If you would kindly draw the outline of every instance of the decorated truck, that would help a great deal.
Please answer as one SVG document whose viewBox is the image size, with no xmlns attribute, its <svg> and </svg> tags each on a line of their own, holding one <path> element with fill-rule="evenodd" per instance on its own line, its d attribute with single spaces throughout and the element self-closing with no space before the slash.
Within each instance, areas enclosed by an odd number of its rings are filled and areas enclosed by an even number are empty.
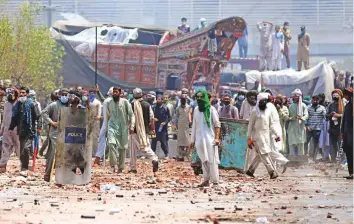
<svg viewBox="0 0 354 224">
<path fill-rule="evenodd" d="M 85 69 L 79 80 L 82 85 L 93 85 L 93 77 L 97 68 L 98 77 L 97 81 L 100 86 L 106 88 L 113 85 L 119 85 L 125 88 L 137 87 L 154 89 L 179 89 L 184 87 L 192 88 L 194 84 L 208 86 L 209 90 L 214 91 L 218 88 L 221 69 L 225 67 L 231 55 L 231 50 L 247 25 L 242 17 L 231 17 L 209 24 L 204 28 L 178 37 L 174 31 L 150 27 L 98 24 L 91 23 L 87 24 L 81 24 L 59 21 L 52 26 L 52 36 L 65 45 L 66 52 L 71 54 L 69 60 L 64 59 L 64 67 L 70 67 L 63 72 L 64 84 L 70 85 L 79 83 L 77 77 L 81 70 Z M 83 64 L 78 68 L 73 69 L 75 61 Z M 75 52 L 81 59 L 73 60 Z"/>
</svg>

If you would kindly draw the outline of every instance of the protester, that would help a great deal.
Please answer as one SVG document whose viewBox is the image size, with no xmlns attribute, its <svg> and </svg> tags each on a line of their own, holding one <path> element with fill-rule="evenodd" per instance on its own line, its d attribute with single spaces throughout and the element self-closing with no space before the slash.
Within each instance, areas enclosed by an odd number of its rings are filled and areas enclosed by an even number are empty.
<svg viewBox="0 0 354 224">
<path fill-rule="evenodd" d="M 135 122 L 135 118 L 133 113 L 132 108 L 128 100 L 121 98 L 121 89 L 118 87 L 113 87 L 112 96 L 112 100 L 108 101 L 107 106 L 107 144 L 109 151 L 109 157 L 110 165 L 114 172 L 122 173 L 125 167 L 125 163 L 126 151 L 128 147 L 128 134 L 134 133 Z"/>
<path fill-rule="evenodd" d="M 304 151 L 305 155 L 309 156 L 314 161 L 316 160 L 319 144 L 319 140 L 322 128 L 323 122 L 323 121 L 326 117 L 326 110 L 324 106 L 320 105 L 319 104 L 319 96 L 312 96 L 312 101 L 310 106 L 308 106 L 308 119 L 306 125 L 306 142 L 304 146 Z M 313 139 L 314 147 L 313 149 L 308 150 L 309 144 L 311 140 L 312 139 Z"/>
<path fill-rule="evenodd" d="M 273 25 L 272 23 L 267 21 L 265 21 L 257 23 L 257 27 L 260 33 L 260 64 L 261 70 L 270 70 L 271 68 L 272 62 L 271 64 L 272 59 L 271 44 L 271 33 L 273 29 Z"/>
<path fill-rule="evenodd" d="M 288 120 L 289 116 L 289 111 L 287 107 L 284 104 L 283 98 L 285 97 L 280 94 L 276 97 L 275 101 L 275 105 L 279 116 L 281 129 L 282 129 L 282 134 L 281 138 L 282 142 L 282 152 L 285 153 L 286 153 L 286 140 L 287 142 L 286 133 L 286 121 Z"/>
<path fill-rule="evenodd" d="M 298 41 L 297 60 L 297 67 L 298 71 L 301 71 L 302 65 L 303 62 L 305 70 L 309 69 L 309 53 L 310 37 L 306 30 L 305 26 L 302 26 L 301 28 L 301 32 L 298 36 Z"/>
<path fill-rule="evenodd" d="M 157 95 L 157 102 L 155 106 L 153 108 L 155 124 L 155 128 L 156 138 L 152 139 L 152 143 L 151 144 L 152 149 L 156 154 L 156 148 L 157 142 L 160 142 L 161 146 L 161 148 L 163 151 L 165 155 L 165 159 L 168 159 L 168 155 L 169 151 L 168 146 L 168 128 L 167 130 L 168 125 L 171 120 L 171 115 L 169 109 L 163 102 L 162 96 L 161 95 Z"/>
<path fill-rule="evenodd" d="M 104 100 L 102 108 L 102 124 L 99 135 L 98 144 L 97 150 L 95 156 L 94 164 L 100 164 L 100 159 L 103 159 L 104 153 L 106 149 L 106 143 L 107 123 L 107 105 L 110 100 L 112 100 L 113 91 L 113 87 L 111 87 L 107 93 L 107 95 L 108 97 Z"/>
<path fill-rule="evenodd" d="M 94 132 L 95 137 L 96 136 L 99 136 L 100 128 L 100 124 L 102 112 L 102 103 L 97 99 L 96 98 L 96 90 L 94 89 L 90 89 L 89 92 L 89 105 L 91 112 L 92 110 L 96 121 L 95 123 Z M 93 155 L 95 155 L 98 144 L 98 142 L 97 141 L 93 141 Z"/>
<path fill-rule="evenodd" d="M 155 132 L 154 121 L 154 114 L 152 110 L 151 105 L 147 102 L 143 100 L 143 93 L 141 89 L 137 88 L 133 90 L 134 99 L 132 103 L 132 107 L 134 114 L 136 122 L 136 126 L 134 132 L 131 136 L 130 153 L 130 170 L 129 172 L 133 173 L 137 173 L 136 164 L 136 160 L 137 158 L 136 153 L 138 150 L 143 152 L 147 155 L 148 159 L 152 160 L 153 170 L 154 176 L 158 170 L 158 158 L 151 148 L 150 145 L 149 136 L 150 132 Z"/>
<path fill-rule="evenodd" d="M 178 27 L 179 32 L 183 35 L 184 34 L 186 34 L 190 32 L 190 27 L 187 23 L 187 19 L 183 17 L 181 20 L 181 25 L 179 26 Z"/>
<path fill-rule="evenodd" d="M 8 161 L 9 160 L 12 153 L 15 152 L 18 157 L 20 157 L 20 146 L 19 137 L 17 133 L 17 127 L 13 130 L 9 130 L 10 125 L 13 111 L 12 112 L 13 106 L 13 105 L 17 103 L 18 95 L 19 95 L 18 90 L 14 89 L 11 88 L 7 95 L 7 100 L 4 106 L 4 117 L 3 121 L 1 125 L 0 136 L 3 136 L 2 143 L 2 150 L 0 162 L 0 173 L 2 173 L 6 172 L 6 169 Z"/>
<path fill-rule="evenodd" d="M 280 139 L 281 134 L 275 126 L 276 124 L 272 122 L 272 118 L 271 109 L 267 108 L 268 100 L 268 93 L 260 93 L 257 97 L 257 104 L 255 110 L 252 111 L 249 122 L 247 135 L 248 141 L 248 147 L 256 151 L 257 155 L 252 162 L 249 168 L 246 173 L 249 176 L 254 177 L 254 174 L 261 160 L 266 168 L 272 180 L 278 177 L 278 175 L 275 170 L 275 167 L 270 157 L 271 149 L 270 145 L 271 143 L 270 136 L 275 135 L 278 142 Z"/>
<path fill-rule="evenodd" d="M 297 148 L 298 152 L 298 156 L 303 156 L 304 154 L 304 144 L 306 141 L 306 136 L 305 125 L 306 121 L 308 118 L 308 111 L 307 107 L 302 101 L 302 93 L 300 89 L 295 89 L 292 93 L 293 103 L 290 105 L 289 110 L 289 118 L 288 135 L 288 139 L 290 151 L 290 156 L 294 158 L 295 152 L 295 148 Z"/>
<path fill-rule="evenodd" d="M 58 94 L 59 100 L 55 101 L 50 104 L 43 110 L 41 114 L 43 118 L 43 121 L 50 126 L 49 139 L 49 146 L 47 154 L 46 166 L 44 178 L 44 181 L 50 182 L 51 172 L 54 165 L 54 160 L 56 149 L 58 131 L 57 126 L 58 128 L 58 123 L 60 116 L 60 109 L 64 107 L 68 107 L 69 103 L 68 94 L 68 89 L 64 88 L 60 90 Z"/>
<path fill-rule="evenodd" d="M 220 108 L 219 113 L 219 117 L 222 118 L 227 118 L 232 119 L 239 120 L 239 114 L 238 110 L 235 106 L 231 105 L 231 96 L 227 94 L 226 93 L 223 97 L 223 106 Z"/>
<path fill-rule="evenodd" d="M 347 159 L 349 176 L 345 177 L 347 179 L 353 179 L 353 88 L 346 88 L 344 91 L 344 96 L 348 101 L 347 105 L 345 106 L 342 123 L 341 130 L 341 137 L 343 141 L 343 150 L 346 154 Z"/>
<path fill-rule="evenodd" d="M 257 98 L 258 92 L 254 90 L 250 90 L 252 91 L 247 92 L 246 96 L 246 100 L 243 101 L 241 107 L 239 117 L 240 115 L 240 119 L 247 120 L 249 120 L 251 113 L 255 107 L 257 102 Z"/>
<path fill-rule="evenodd" d="M 156 104 L 156 93 L 154 91 L 150 91 L 147 95 L 147 99 L 146 99 L 148 103 L 152 106 L 155 104 Z"/>
<path fill-rule="evenodd" d="M 329 138 L 331 147 L 330 150 L 331 162 L 336 162 L 336 158 L 338 150 L 339 150 L 340 142 L 340 128 L 342 116 L 344 111 L 344 107 L 342 99 L 343 95 L 342 91 L 340 89 L 336 89 L 332 91 L 332 98 L 333 102 L 331 103 L 327 109 L 327 111 L 326 116 L 329 121 L 330 125 L 329 126 Z"/>
<path fill-rule="evenodd" d="M 239 50 L 239 57 L 242 58 L 247 58 L 248 46 L 248 34 L 247 25 L 242 32 L 242 36 L 237 39 Z"/>
<path fill-rule="evenodd" d="M 279 152 L 283 150 L 283 140 L 281 137 L 281 135 L 277 136 L 271 133 L 270 138 L 270 143 L 271 151 L 269 155 L 274 164 L 275 168 L 283 166 L 282 174 L 286 171 L 288 164 L 289 160 L 285 158 L 283 154 Z M 278 111 L 274 104 L 273 96 L 272 95 L 268 93 L 268 101 L 266 105 L 266 109 L 270 110 L 271 116 L 271 120 L 272 124 L 277 131 L 277 132 L 282 134 L 282 128 Z M 265 97 L 266 92 L 262 93 Z"/>
<path fill-rule="evenodd" d="M 46 132 L 46 138 L 41 147 L 39 151 L 39 155 L 42 156 L 43 156 L 44 152 L 48 146 L 49 145 L 50 135 L 49 137 L 50 129 L 50 124 L 44 122 L 44 119 L 43 121 L 46 128 L 45 130 Z M 52 92 L 50 97 L 51 99 L 51 103 L 56 101 L 59 100 L 58 95 L 58 94 L 60 90 L 56 90 Z M 46 153 L 45 157 L 47 160 L 47 155 L 49 155 L 50 154 Z M 45 106 L 47 107 L 49 104 Z"/>
<path fill-rule="evenodd" d="M 29 164 L 29 154 L 32 150 L 32 141 L 37 133 L 40 133 L 42 128 L 42 123 L 40 119 L 40 113 L 37 105 L 31 99 L 27 97 L 29 93 L 29 89 L 26 87 L 21 87 L 19 97 L 16 103 L 13 108 L 13 112 L 10 125 L 8 130 L 13 131 L 17 126 L 17 132 L 19 136 L 20 147 L 21 175 L 27 177 L 27 173 Z M 34 130 L 38 121 L 37 130 Z"/>
<path fill-rule="evenodd" d="M 281 70 L 281 60 L 283 56 L 284 50 L 284 34 L 281 32 L 280 27 L 281 26 L 275 26 L 275 33 L 273 33 L 272 38 L 272 43 L 271 47 L 272 51 L 272 70 L 275 71 Z"/>
<path fill-rule="evenodd" d="M 290 60 L 290 41 L 292 37 L 291 36 L 289 27 L 289 23 L 287 22 L 285 22 L 282 29 L 282 33 L 284 34 L 284 50 L 283 55 L 285 56 L 286 60 L 287 69 L 288 67 L 289 69 L 291 65 Z"/>
<path fill-rule="evenodd" d="M 239 112 L 241 108 L 241 106 L 245 98 L 245 95 L 247 95 L 243 92 L 239 92 L 236 98 L 235 97 L 235 102 L 234 107 L 235 105 L 238 110 Z"/>
<path fill-rule="evenodd" d="M 203 175 L 204 181 L 198 187 L 204 187 L 209 186 L 210 180 L 214 185 L 218 185 L 219 177 L 218 165 L 220 161 L 219 160 L 219 155 L 217 146 L 220 142 L 220 126 L 221 126 L 216 109 L 210 105 L 210 98 L 208 97 L 208 93 L 204 90 L 199 90 L 196 94 L 197 106 L 194 111 L 191 141 L 192 139 L 191 147 L 195 147 L 202 164 Z"/>
<path fill-rule="evenodd" d="M 198 26 L 195 30 L 200 30 L 204 29 L 207 25 L 207 20 L 205 18 L 201 18 L 200 20 L 200 24 Z"/>
<path fill-rule="evenodd" d="M 180 101 L 180 106 L 176 109 L 176 113 L 174 119 L 174 124 L 177 128 L 178 131 L 177 136 L 177 156 L 176 160 L 179 161 L 184 161 L 184 158 L 188 156 L 188 148 L 191 142 L 190 135 L 190 129 L 192 122 L 191 112 L 191 108 L 189 104 L 187 102 L 187 95 L 182 93 Z"/>
</svg>

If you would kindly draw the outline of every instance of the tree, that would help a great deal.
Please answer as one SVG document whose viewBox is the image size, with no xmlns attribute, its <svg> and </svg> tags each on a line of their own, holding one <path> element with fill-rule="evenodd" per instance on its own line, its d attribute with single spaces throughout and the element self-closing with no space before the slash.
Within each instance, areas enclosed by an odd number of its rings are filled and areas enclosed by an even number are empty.
<svg viewBox="0 0 354 224">
<path fill-rule="evenodd" d="M 46 95 L 55 88 L 62 85 L 62 79 L 59 75 L 62 65 L 62 59 L 64 55 L 64 48 L 57 45 L 55 40 L 52 38 L 48 27 L 38 23 L 38 19 L 41 9 L 38 4 L 24 2 L 19 8 L 18 13 L 10 16 L 5 13 L 1 12 L 0 21 L 0 79 L 11 79 L 14 85 L 25 85 L 37 91 L 42 96 Z M 5 4 L 1 4 L 3 8 Z"/>
</svg>

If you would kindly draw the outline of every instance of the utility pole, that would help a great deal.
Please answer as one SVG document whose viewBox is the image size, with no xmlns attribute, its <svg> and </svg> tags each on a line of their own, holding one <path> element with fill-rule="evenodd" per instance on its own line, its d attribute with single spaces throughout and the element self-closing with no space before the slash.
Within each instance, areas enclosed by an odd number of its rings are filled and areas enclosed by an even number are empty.
<svg viewBox="0 0 354 224">
<path fill-rule="evenodd" d="M 52 24 L 52 16 L 53 18 L 52 12 L 56 10 L 54 6 L 52 6 L 52 0 L 48 0 L 48 6 L 46 6 L 45 5 L 44 10 L 47 11 L 47 17 L 48 15 L 47 24 L 50 28 Z"/>
</svg>

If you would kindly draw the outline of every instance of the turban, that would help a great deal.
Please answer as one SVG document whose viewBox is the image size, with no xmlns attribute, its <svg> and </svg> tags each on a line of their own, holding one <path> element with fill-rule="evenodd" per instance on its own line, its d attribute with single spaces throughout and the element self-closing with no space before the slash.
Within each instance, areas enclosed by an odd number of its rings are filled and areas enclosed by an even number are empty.
<svg viewBox="0 0 354 224">
<path fill-rule="evenodd" d="M 300 89 L 296 89 L 292 92 L 291 96 L 300 96 L 298 97 L 302 96 L 302 93 Z"/>
<path fill-rule="evenodd" d="M 257 116 L 259 117 L 261 116 L 261 112 L 259 108 L 259 103 L 261 100 L 268 99 L 270 95 L 269 93 L 261 92 L 263 93 L 259 93 L 257 96 L 257 101 L 255 109 L 256 111 Z"/>
<path fill-rule="evenodd" d="M 133 91 L 133 96 L 136 98 L 141 98 L 143 95 L 143 93 L 141 89 L 139 88 L 135 88 Z"/>
</svg>

